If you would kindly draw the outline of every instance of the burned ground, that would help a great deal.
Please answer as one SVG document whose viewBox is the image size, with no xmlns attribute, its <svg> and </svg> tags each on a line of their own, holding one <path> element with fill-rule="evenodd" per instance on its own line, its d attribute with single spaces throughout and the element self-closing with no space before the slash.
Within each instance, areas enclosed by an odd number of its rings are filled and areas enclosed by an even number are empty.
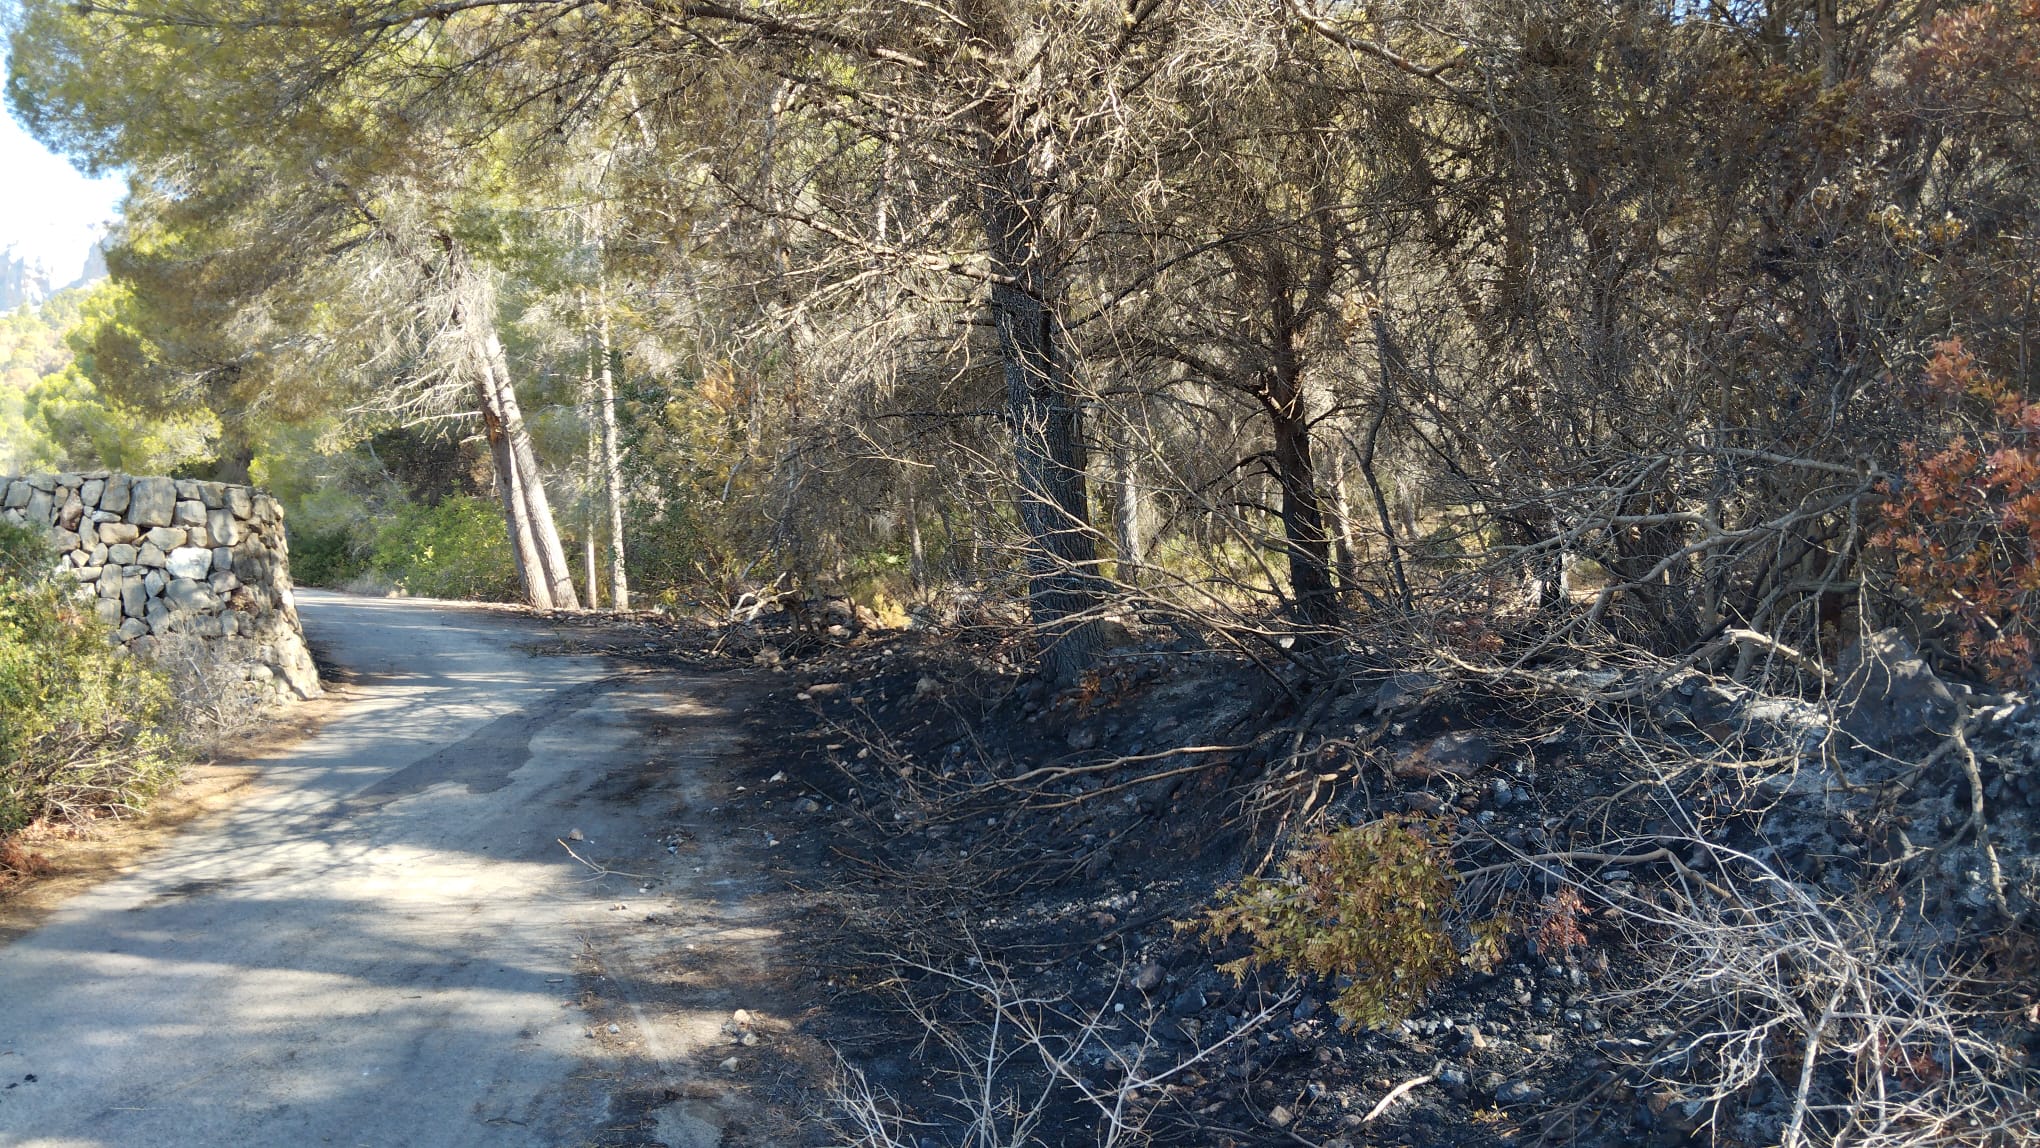
<svg viewBox="0 0 2040 1148">
<path fill-rule="evenodd" d="M 749 1087 L 783 1122 L 757 1143 L 961 1144 L 1775 1144 L 1786 1134 L 1821 1142 L 1851 1086 L 1885 1088 L 1894 1143 L 1938 1141 L 1928 1097 L 1952 1098 L 1964 1073 L 1991 1080 L 1962 1092 L 1981 1143 L 2028 1143 L 2034 1015 L 2035 734 L 2040 714 L 2020 698 L 1975 698 L 1961 713 L 1980 755 L 1973 775 L 1929 733 L 1880 751 L 1843 747 L 1817 713 L 1674 673 L 1636 691 L 1619 671 L 1578 672 L 1529 689 L 1441 671 L 1360 670 L 1307 694 L 1245 659 L 1183 649 L 1167 633 L 1129 642 L 1077 688 L 1057 692 L 1025 674 L 1000 630 L 871 632 L 830 640 L 784 624 L 712 631 L 651 620 L 600 622 L 560 615 L 560 641 L 622 658 L 723 668 L 755 679 L 746 742 L 707 824 L 776 878 L 786 965 L 770 983 L 787 1027 L 745 1048 L 762 1059 Z M 1453 927 L 1506 921 L 1501 960 L 1451 977 L 1402 1023 L 1361 1029 L 1332 1014 L 1340 984 L 1218 969 L 1248 950 L 1194 928 L 1218 891 L 1248 872 L 1279 872 L 1285 851 L 1311 834 L 1396 812 L 1443 827 L 1461 890 Z M 1768 1004 L 1753 984 L 1706 985 L 1709 975 L 1745 976 L 1734 940 L 1689 943 L 1707 920 L 1761 945 L 1857 948 L 1952 996 L 1914 1014 L 1897 990 L 1883 1028 L 1823 1028 L 1794 1011 L 1829 966 L 1753 957 L 1795 983 Z M 1801 1073 L 1809 1029 L 1858 1048 L 1815 1048 L 1817 1072 Z M 1966 817 L 1972 779 L 1984 787 L 1986 837 Z M 1694 916 L 1694 906 L 1725 898 L 1742 917 Z M 1989 878 L 1982 840 L 1993 840 L 2003 877 Z"/>
</svg>

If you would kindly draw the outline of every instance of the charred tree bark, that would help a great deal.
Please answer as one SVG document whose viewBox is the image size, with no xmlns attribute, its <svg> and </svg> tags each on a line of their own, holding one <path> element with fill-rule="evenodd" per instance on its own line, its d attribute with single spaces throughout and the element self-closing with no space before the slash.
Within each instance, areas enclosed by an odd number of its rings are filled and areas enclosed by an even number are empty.
<svg viewBox="0 0 2040 1148">
<path fill-rule="evenodd" d="M 1302 363 L 1297 343 L 1301 335 L 1299 317 L 1289 294 L 1285 269 L 1271 265 L 1267 281 L 1271 287 L 1269 298 L 1274 361 L 1258 392 L 1268 415 L 1272 432 L 1275 476 L 1281 492 L 1281 514 L 1296 620 L 1311 629 L 1329 629 L 1338 619 L 1338 602 L 1331 576 L 1331 548 L 1313 460 L 1308 412 L 1302 384 Z"/>
<path fill-rule="evenodd" d="M 1281 517 L 1296 619 L 1311 628 L 1329 627 L 1337 620 L 1338 604 L 1331 576 L 1331 546 L 1315 476 L 1308 421 L 1293 380 L 1276 379 L 1268 388 L 1266 402 L 1274 440 L 1273 461 L 1281 498 Z"/>
<path fill-rule="evenodd" d="M 1056 682 L 1071 682 L 1092 664 L 1099 640 L 1094 612 L 1099 603 L 1096 544 L 1090 523 L 1081 409 L 1063 346 L 1063 332 L 1054 301 L 1056 270 L 1043 225 L 1044 208 L 1027 153 L 1013 153 L 988 132 L 983 141 L 986 181 L 979 201 L 996 278 L 989 298 L 1002 360 L 1019 487 L 1019 516 L 1029 540 L 1027 559 L 1030 612 L 1041 642 L 1043 671 Z"/>
</svg>

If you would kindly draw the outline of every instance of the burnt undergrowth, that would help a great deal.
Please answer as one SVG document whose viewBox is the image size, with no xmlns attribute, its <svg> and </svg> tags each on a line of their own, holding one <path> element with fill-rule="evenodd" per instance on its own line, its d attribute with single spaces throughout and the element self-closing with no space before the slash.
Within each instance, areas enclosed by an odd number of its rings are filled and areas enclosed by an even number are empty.
<svg viewBox="0 0 2040 1148">
<path fill-rule="evenodd" d="M 1866 741 L 1832 702 L 1785 696 L 1683 666 L 1579 664 L 1510 677 L 1444 659 L 1342 658 L 1340 673 L 1308 684 L 1140 627 L 1073 688 L 1057 690 L 1024 672 L 1020 639 L 998 627 L 819 634 L 786 618 L 734 628 L 649 627 L 593 643 L 613 654 L 771 675 L 753 730 L 749 806 L 733 810 L 801 904 L 797 951 L 815 993 L 800 1027 L 841 1057 L 833 1082 L 810 1080 L 785 1097 L 816 1116 L 812 1142 L 878 1145 L 1135 1144 L 2033 1144 L 2037 887 L 2040 711 L 2022 697 L 1951 687 L 1949 724 Z M 1337 1007 L 1361 975 L 1415 976 L 1408 968 L 1293 977 L 1281 961 L 1257 961 L 1252 930 L 1210 930 L 1210 908 L 1256 882 L 1299 887 L 1299 857 L 1337 831 L 1387 820 L 1424 826 L 1453 894 L 1434 918 L 1454 960 L 1405 993 L 1412 1007 L 1352 1024 Z"/>
</svg>

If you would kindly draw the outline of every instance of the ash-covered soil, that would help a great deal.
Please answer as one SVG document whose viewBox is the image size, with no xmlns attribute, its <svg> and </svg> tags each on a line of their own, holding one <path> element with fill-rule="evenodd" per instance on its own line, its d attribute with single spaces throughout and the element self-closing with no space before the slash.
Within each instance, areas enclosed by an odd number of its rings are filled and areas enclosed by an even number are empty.
<svg viewBox="0 0 2040 1148">
<path fill-rule="evenodd" d="M 2031 1143 L 2040 961 L 2032 909 L 2040 882 L 2040 709 L 1955 687 L 1965 748 L 1951 752 L 1948 722 L 1866 749 L 1818 711 L 1698 677 L 1591 668 L 1519 683 L 1355 658 L 1336 682 L 1308 689 L 1246 658 L 1188 648 L 1169 631 L 1135 632 L 1080 686 L 1057 691 L 1025 673 L 1020 643 L 1003 630 L 820 632 L 782 617 L 735 629 L 560 615 L 561 642 L 627 659 L 719 667 L 763 681 L 741 765 L 713 813 L 734 843 L 783 881 L 788 930 L 780 1012 L 800 1019 L 766 1049 L 753 1088 L 786 1115 L 772 1142 L 932 1146 L 1001 1144 L 1624 1145 L 1828 1143 L 1866 1088 L 1879 1099 L 1888 1143 Z M 1369 1028 L 1340 1022 L 1331 1005 L 1343 982 L 1218 968 L 1247 954 L 1244 938 L 1218 943 L 1196 926 L 1217 893 L 1246 873 L 1278 874 L 1296 842 L 1394 813 L 1438 827 L 1461 890 L 1448 919 L 1463 946 L 1482 923 L 1502 921 L 1502 959 L 1447 977 L 1405 1021 Z M 1858 1005 L 1895 1014 L 1854 1022 L 1822 989 L 1866 980 Z M 1935 1112 L 1951 1103 L 1969 1115 L 1937 1131 Z"/>
</svg>

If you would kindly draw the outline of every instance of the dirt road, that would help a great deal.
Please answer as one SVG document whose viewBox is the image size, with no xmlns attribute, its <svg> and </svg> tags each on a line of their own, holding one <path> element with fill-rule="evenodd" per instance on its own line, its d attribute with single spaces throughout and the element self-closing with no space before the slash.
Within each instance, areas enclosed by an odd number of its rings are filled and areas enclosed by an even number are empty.
<svg viewBox="0 0 2040 1148">
<path fill-rule="evenodd" d="M 714 764 L 736 741 L 741 693 L 711 678 L 623 671 L 598 659 L 544 655 L 541 628 L 501 612 L 445 604 L 304 593 L 300 602 L 309 635 L 346 673 L 333 714 L 315 734 L 262 764 L 259 787 L 229 811 L 195 825 L 136 867 L 67 902 L 33 932 L 0 950 L 0 1145 L 46 1148 L 271 1145 L 716 1145 L 749 1117 L 710 1066 L 746 1048 L 724 1028 L 745 979 L 768 965 L 773 936 L 745 878 L 688 828 L 694 807 L 714 800 Z"/>
</svg>

